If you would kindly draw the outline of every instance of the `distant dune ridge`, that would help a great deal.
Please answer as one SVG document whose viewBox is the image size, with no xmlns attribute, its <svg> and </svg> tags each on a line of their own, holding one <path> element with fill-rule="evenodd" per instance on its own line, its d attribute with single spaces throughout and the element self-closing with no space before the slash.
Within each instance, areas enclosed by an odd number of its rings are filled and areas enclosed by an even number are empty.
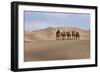
<svg viewBox="0 0 100 73">
<path fill-rule="evenodd" d="M 90 30 L 86 30 L 73 27 L 60 27 L 52 28 L 54 27 L 49 27 L 47 28 L 38 30 L 30 32 L 25 32 L 25 41 L 29 41 L 40 40 L 56 40 L 56 32 L 59 28 L 61 32 L 62 30 L 63 32 L 63 30 L 67 32 L 67 31 L 71 31 L 74 30 L 79 32 L 80 34 L 80 39 L 89 39 L 90 37 Z"/>
</svg>

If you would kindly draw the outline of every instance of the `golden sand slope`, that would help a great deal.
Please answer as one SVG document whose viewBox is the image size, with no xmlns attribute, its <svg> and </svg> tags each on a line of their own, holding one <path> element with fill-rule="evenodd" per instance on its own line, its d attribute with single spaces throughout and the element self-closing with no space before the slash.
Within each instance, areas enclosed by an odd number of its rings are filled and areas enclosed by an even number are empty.
<svg viewBox="0 0 100 73">
<path fill-rule="evenodd" d="M 55 37 L 55 33 L 58 28 L 48 28 L 44 29 L 32 32 L 25 32 L 25 44 L 24 57 L 24 61 L 37 61 L 52 60 L 57 60 L 72 59 L 83 59 L 90 58 L 90 35 L 89 33 L 90 31 L 83 30 L 75 28 L 60 28 L 62 31 L 62 29 L 67 31 L 70 30 L 75 30 L 80 32 L 81 38 L 80 40 L 54 40 L 56 39 Z"/>
<path fill-rule="evenodd" d="M 49 60 L 56 60 L 71 59 L 80 59 L 89 58 L 90 56 L 90 49 L 89 42 L 90 44 L 89 40 L 63 40 L 65 41 L 61 40 L 56 40 L 58 41 L 39 41 L 25 42 L 25 61 L 34 61 Z"/>
</svg>

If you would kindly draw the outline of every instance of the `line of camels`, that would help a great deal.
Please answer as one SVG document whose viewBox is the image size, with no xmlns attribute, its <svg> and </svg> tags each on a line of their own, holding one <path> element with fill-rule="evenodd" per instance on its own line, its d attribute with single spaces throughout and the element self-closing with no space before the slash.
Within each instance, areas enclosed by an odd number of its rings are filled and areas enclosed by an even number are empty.
<svg viewBox="0 0 100 73">
<path fill-rule="evenodd" d="M 70 31 L 67 31 L 67 32 L 63 30 L 62 32 L 58 29 L 56 32 L 56 40 L 79 40 L 80 37 L 80 33 L 74 30 Z"/>
</svg>

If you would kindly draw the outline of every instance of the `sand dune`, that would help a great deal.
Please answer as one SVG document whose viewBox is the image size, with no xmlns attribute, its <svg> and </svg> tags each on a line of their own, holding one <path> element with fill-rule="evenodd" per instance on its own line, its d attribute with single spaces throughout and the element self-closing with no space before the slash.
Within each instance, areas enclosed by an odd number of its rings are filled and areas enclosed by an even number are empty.
<svg viewBox="0 0 100 73">
<path fill-rule="evenodd" d="M 74 30 L 79 32 L 81 37 L 79 38 L 82 39 L 89 39 L 90 35 L 90 31 L 89 30 L 85 30 L 77 28 L 69 27 L 71 28 L 59 28 L 61 27 L 57 28 L 48 27 L 48 28 L 35 31 L 31 32 L 25 32 L 25 41 L 34 40 L 55 40 L 56 39 L 55 35 L 56 37 L 56 33 L 57 29 L 60 29 L 61 31 L 65 30 L 63 31 L 70 31 Z"/>
<path fill-rule="evenodd" d="M 69 31 L 74 30 L 80 32 L 81 37 L 80 40 L 56 40 L 55 35 L 55 33 L 58 28 L 57 28 L 47 27 L 49 28 L 39 30 L 37 31 L 29 32 L 25 32 L 25 40 L 24 38 L 25 44 L 24 57 L 24 61 L 38 61 L 53 60 L 63 60 L 67 59 L 65 60 L 74 59 L 85 59 L 90 58 L 90 32 L 89 30 L 85 30 L 77 28 L 69 27 L 71 28 L 59 28 L 62 32 L 62 30 L 68 31 L 69 29 Z"/>
<path fill-rule="evenodd" d="M 24 59 L 25 57 L 24 61 L 37 61 L 52 60 L 63 60 L 67 59 L 65 60 L 76 59 L 85 59 L 90 58 L 90 47 L 89 45 L 90 41 L 88 40 L 66 40 L 68 41 L 64 40 L 65 41 L 61 40 L 55 40 L 51 41 L 39 41 L 25 42 L 25 52 L 24 56 L 25 54 Z"/>
</svg>

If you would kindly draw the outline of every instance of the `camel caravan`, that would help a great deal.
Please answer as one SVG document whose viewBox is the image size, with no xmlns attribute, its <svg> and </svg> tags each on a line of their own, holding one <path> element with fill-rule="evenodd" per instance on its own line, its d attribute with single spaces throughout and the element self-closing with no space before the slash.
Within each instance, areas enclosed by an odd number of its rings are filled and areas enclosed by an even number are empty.
<svg viewBox="0 0 100 73">
<path fill-rule="evenodd" d="M 70 31 L 67 31 L 67 32 L 63 30 L 62 32 L 58 29 L 56 32 L 56 40 L 79 40 L 80 37 L 80 33 L 74 30 Z"/>
</svg>

